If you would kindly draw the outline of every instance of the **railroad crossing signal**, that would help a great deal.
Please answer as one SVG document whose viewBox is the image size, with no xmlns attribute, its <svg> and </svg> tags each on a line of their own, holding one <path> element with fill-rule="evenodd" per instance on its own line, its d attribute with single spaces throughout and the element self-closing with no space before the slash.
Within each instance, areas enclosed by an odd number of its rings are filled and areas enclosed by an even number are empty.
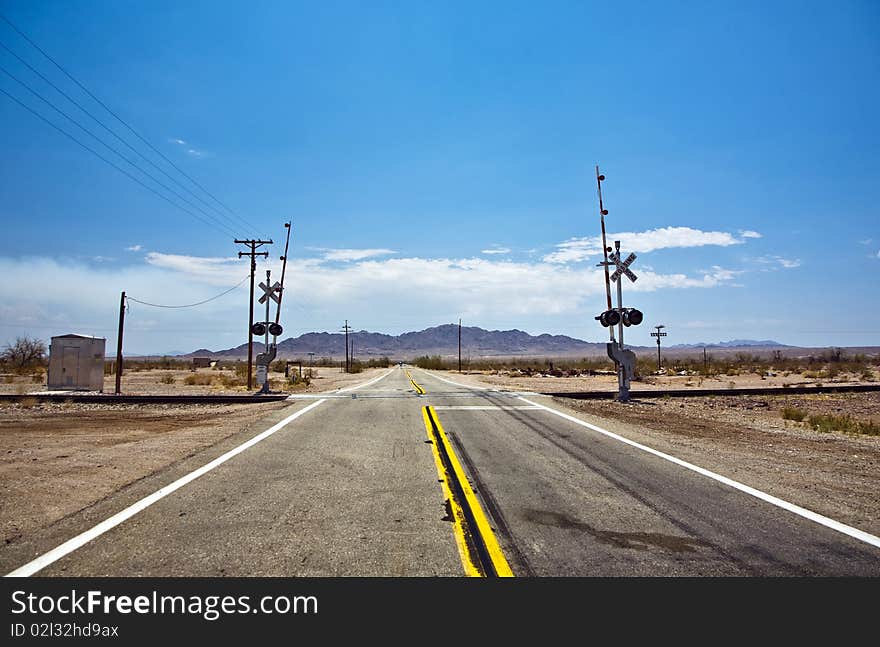
<svg viewBox="0 0 880 647">
<path fill-rule="evenodd" d="M 283 332 L 283 328 L 281 325 L 274 322 L 257 322 L 252 325 L 251 332 L 257 336 L 264 336 L 267 332 L 275 337 L 280 336 Z"/>
<path fill-rule="evenodd" d="M 259 286 L 264 292 L 263 296 L 260 297 L 259 301 L 261 304 L 266 302 L 269 297 L 277 303 L 280 303 L 280 294 L 282 287 L 280 283 L 276 281 L 274 285 L 270 287 L 264 283 L 260 281 Z"/>
<path fill-rule="evenodd" d="M 637 281 L 637 276 L 628 267 L 635 261 L 637 257 L 635 253 L 630 253 L 628 257 L 625 260 L 621 261 L 619 252 L 614 252 L 608 258 L 615 264 L 617 268 L 610 277 L 611 281 L 616 282 L 622 274 L 626 276 L 633 282 Z"/>
</svg>

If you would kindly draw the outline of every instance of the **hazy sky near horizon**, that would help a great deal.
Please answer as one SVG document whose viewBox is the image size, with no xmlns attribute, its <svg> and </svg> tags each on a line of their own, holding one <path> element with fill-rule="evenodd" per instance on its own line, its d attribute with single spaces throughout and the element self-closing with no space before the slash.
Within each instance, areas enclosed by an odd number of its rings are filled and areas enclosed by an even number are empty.
<svg viewBox="0 0 880 647">
<path fill-rule="evenodd" d="M 669 344 L 750 338 L 807 346 L 880 345 L 880 131 L 880 6 L 875 2 L 652 2 L 640 3 L 542 2 L 356 3 L 0 0 L 0 12 L 155 148 L 154 152 L 15 31 L 0 19 L 0 219 L 0 345 L 24 334 L 43 338 L 73 332 L 105 336 L 114 347 L 120 291 L 145 302 L 175 306 L 205 300 L 243 281 L 249 269 L 233 238 L 272 237 L 269 262 L 258 264 L 258 280 L 279 279 L 285 220 L 293 219 L 293 232 L 282 321 L 286 336 L 311 331 L 338 331 L 346 318 L 356 328 L 395 334 L 450 322 L 604 341 L 607 333 L 594 319 L 604 306 L 594 165 L 602 166 L 609 238 L 636 254 L 637 283 L 624 283 L 624 302 L 645 311 L 645 324 L 627 330 L 627 342 L 650 346 L 652 325 L 666 324 Z M 196 308 L 160 309 L 132 302 L 124 337 L 130 354 L 229 348 L 247 340 L 247 285 Z M 35 111 L 156 192 L 100 160 L 30 111 Z M 40 75 L 98 118 L 97 123 Z"/>
</svg>

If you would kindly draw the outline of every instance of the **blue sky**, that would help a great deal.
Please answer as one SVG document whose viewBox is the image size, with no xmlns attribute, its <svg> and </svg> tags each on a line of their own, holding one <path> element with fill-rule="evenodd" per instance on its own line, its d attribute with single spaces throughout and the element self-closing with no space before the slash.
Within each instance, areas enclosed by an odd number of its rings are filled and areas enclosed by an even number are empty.
<svg viewBox="0 0 880 647">
<path fill-rule="evenodd" d="M 0 212 L 5 234 L 0 241 L 0 340 L 78 332 L 105 336 L 114 345 L 119 292 L 153 303 L 184 304 L 206 299 L 239 282 L 248 272 L 233 235 L 283 240 L 285 220 L 295 222 L 284 313 L 285 334 L 338 329 L 346 318 L 358 329 L 397 333 L 464 319 L 468 325 L 605 340 L 605 332 L 594 318 L 604 303 L 595 238 L 600 233 L 593 166 L 603 167 L 608 233 L 620 235 L 623 251 L 636 251 L 638 282 L 624 285 L 624 301 L 645 311 L 645 324 L 629 330 L 627 341 L 649 346 L 651 325 L 666 324 L 669 344 L 748 338 L 811 346 L 880 345 L 877 279 L 880 274 L 880 7 L 873 2 L 516 3 L 76 2 L 2 0 L 0 11 L 167 157 L 249 224 L 202 222 L 146 191 L 0 93 Z M 229 347 L 246 341 L 247 293 L 244 287 L 201 307 L 165 311 L 132 303 L 125 346 L 132 353 Z M 137 140 L 1 20 L 0 40 L 207 203 L 223 210 Z M 218 214 L 147 166 L 1 47 L 0 65 L 212 215 Z M 2 72 L 0 87 L 163 192 Z M 269 266 L 277 279 L 282 245 L 275 244 Z"/>
</svg>

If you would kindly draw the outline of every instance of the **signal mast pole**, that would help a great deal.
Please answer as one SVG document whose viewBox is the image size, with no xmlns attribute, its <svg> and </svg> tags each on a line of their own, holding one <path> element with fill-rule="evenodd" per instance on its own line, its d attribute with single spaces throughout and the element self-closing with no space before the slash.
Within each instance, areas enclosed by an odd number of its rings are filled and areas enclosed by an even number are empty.
<svg viewBox="0 0 880 647">
<path fill-rule="evenodd" d="M 285 277 L 287 260 L 290 235 L 292 228 L 292 221 L 284 224 L 287 231 L 287 236 L 285 245 L 284 254 L 280 259 L 283 262 L 282 267 L 281 279 L 280 283 L 281 287 L 278 294 L 278 298 L 275 322 L 277 325 L 280 320 L 280 313 L 281 301 L 283 297 L 283 289 Z"/>
<path fill-rule="evenodd" d="M 607 244 L 605 222 L 604 217 L 608 214 L 608 210 L 604 209 L 601 186 L 601 182 L 605 180 L 605 176 L 600 173 L 598 164 L 596 167 L 596 173 L 600 214 L 603 254 L 604 276 L 605 280 L 607 304 L 607 310 L 613 309 L 610 283 L 608 254 L 609 250 Z M 614 326 L 609 326 L 610 341 L 614 343 Z"/>
</svg>

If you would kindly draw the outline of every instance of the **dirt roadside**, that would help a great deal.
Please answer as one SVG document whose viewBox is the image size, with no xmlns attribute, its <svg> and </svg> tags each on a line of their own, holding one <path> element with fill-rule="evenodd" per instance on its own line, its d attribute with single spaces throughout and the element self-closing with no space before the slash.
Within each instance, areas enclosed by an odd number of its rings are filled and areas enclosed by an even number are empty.
<svg viewBox="0 0 880 647">
<path fill-rule="evenodd" d="M 195 371 L 175 369 L 127 370 L 122 378 L 122 394 L 127 395 L 208 395 L 212 394 L 233 395 L 243 395 L 248 393 L 242 377 L 232 370 L 201 368 Z M 346 373 L 336 367 L 316 367 L 311 369 L 313 377 L 308 385 L 301 383 L 294 385 L 287 381 L 283 373 L 269 372 L 273 392 L 294 393 L 317 393 L 337 389 L 379 376 L 390 369 L 378 368 L 368 368 L 359 373 Z M 0 394 L 22 395 L 47 391 L 45 376 L 36 382 L 29 376 L 9 376 L 0 382 Z M 113 394 L 115 387 L 115 376 L 109 375 L 104 378 L 103 394 Z"/>
</svg>

